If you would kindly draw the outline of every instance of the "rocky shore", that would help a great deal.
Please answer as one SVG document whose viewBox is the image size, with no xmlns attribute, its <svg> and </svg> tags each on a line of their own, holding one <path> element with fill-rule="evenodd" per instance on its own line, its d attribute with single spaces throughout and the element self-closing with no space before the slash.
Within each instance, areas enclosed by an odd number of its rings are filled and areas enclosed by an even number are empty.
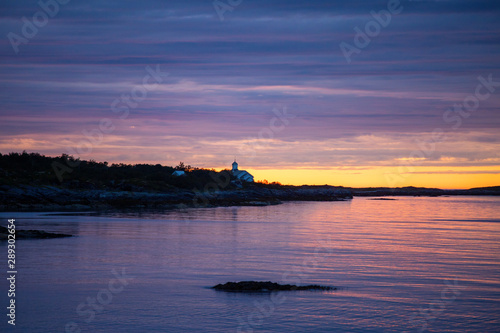
<svg viewBox="0 0 500 333">
<path fill-rule="evenodd" d="M 349 188 L 329 186 L 302 186 L 247 184 L 242 188 L 228 187 L 205 191 L 188 190 L 176 188 L 163 191 L 150 191 L 142 189 L 123 190 L 96 188 L 79 188 L 75 189 L 45 185 L 0 185 L 0 211 L 74 211 L 120 209 L 166 209 L 196 207 L 239 206 L 262 206 L 279 204 L 286 201 L 333 201 L 348 200 L 356 196 L 373 197 L 400 196 L 428 196 L 459 195 L 500 195 L 500 187 L 477 188 L 466 190 L 445 190 L 429 188 L 406 187 L 400 188 Z"/>
<path fill-rule="evenodd" d="M 0 211 L 77 211 L 103 209 L 166 209 L 182 207 L 205 207 L 228 206 L 259 206 L 279 204 L 285 201 L 328 201 L 347 200 L 352 198 L 351 192 L 346 189 L 330 186 L 282 186 L 271 188 L 250 185 L 241 189 L 231 189 L 200 192 L 178 189 L 162 192 L 128 191 L 122 191 L 99 189 L 70 189 L 53 186 L 41 186 L 23 185 L 15 186 L 1 185 L 0 190 Z"/>
</svg>

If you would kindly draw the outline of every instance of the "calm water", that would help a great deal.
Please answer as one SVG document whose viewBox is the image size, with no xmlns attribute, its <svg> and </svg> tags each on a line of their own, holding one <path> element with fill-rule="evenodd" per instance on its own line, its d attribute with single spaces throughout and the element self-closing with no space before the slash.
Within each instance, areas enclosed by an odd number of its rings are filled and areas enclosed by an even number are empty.
<svg viewBox="0 0 500 333">
<path fill-rule="evenodd" d="M 46 240 L 21 240 L 17 242 L 17 332 L 64 332 L 68 323 L 84 332 L 390 332 L 500 332 L 500 197 L 409 197 L 387 202 L 358 197 L 349 202 L 294 202 L 276 206 L 193 209 L 163 213 L 60 215 L 41 213 L 1 213 L 2 225 L 10 218 L 16 218 L 17 227 L 75 234 L 74 238 Z M 285 283 L 308 284 L 313 283 L 341 287 L 335 292 L 289 292 L 274 294 L 228 294 L 207 288 L 218 283 L 240 280 L 269 280 Z M 7 279 L 1 278 L 0 302 L 3 309 L 7 306 Z M 1 328 L 6 332 L 6 310 L 3 310 Z M 7 245 L 3 242 L 0 247 L 6 262 Z M 2 276 L 6 276 L 6 265 L 2 264 Z M 117 280 L 115 275 L 123 275 L 124 280 Z M 95 299 L 94 309 L 87 304 Z"/>
</svg>

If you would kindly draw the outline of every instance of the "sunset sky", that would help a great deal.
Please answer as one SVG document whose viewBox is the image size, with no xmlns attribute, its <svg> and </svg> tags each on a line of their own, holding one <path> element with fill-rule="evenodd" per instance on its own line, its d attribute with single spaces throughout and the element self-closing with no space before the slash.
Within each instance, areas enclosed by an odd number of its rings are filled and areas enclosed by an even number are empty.
<svg viewBox="0 0 500 333">
<path fill-rule="evenodd" d="M 180 161 L 193 166 L 221 169 L 229 168 L 234 159 L 259 180 L 265 179 L 290 184 L 325 184 L 349 186 L 415 186 L 458 188 L 500 185 L 500 2 L 488 0 L 396 1 L 361 0 L 357 1 L 220 0 L 215 8 L 212 0 L 174 1 L 145 0 L 139 1 L 65 0 L 55 8 L 52 0 L 44 13 L 36 0 L 7 0 L 0 3 L 0 25 L 2 32 L 0 47 L 0 152 L 37 152 L 51 156 L 67 153 L 82 159 L 113 162 L 177 165 Z"/>
</svg>

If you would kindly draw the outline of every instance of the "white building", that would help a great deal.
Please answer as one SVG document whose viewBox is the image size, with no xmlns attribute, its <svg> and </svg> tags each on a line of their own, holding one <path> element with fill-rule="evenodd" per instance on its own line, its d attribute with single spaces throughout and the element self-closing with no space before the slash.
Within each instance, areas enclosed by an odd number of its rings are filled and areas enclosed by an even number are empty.
<svg viewBox="0 0 500 333">
<path fill-rule="evenodd" d="M 183 176 L 185 175 L 185 171 L 179 170 L 177 170 L 173 172 L 172 175 L 173 176 Z"/>
<path fill-rule="evenodd" d="M 245 170 L 238 170 L 238 164 L 235 159 L 235 161 L 232 164 L 232 174 L 238 179 L 242 181 L 248 182 L 252 182 L 254 181 L 254 177 L 248 172 Z"/>
</svg>

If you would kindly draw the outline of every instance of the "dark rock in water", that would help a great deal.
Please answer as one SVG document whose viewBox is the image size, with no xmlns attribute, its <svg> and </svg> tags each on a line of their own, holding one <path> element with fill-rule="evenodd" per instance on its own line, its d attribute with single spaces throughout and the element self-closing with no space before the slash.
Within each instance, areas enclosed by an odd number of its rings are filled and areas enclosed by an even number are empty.
<svg viewBox="0 0 500 333">
<path fill-rule="evenodd" d="M 211 288 L 219 291 L 234 292 L 261 292 L 284 291 L 307 290 L 319 290 L 323 291 L 328 290 L 338 290 L 334 287 L 323 286 L 319 285 L 310 285 L 300 286 L 287 284 L 283 285 L 269 281 L 264 282 L 252 281 L 244 281 L 240 282 L 228 282 L 224 284 L 219 284 Z"/>
<path fill-rule="evenodd" d="M 16 240 L 21 239 L 46 239 L 55 238 L 70 237 L 74 236 L 66 234 L 61 234 L 49 233 L 44 231 L 34 230 L 20 230 L 16 229 L 15 236 Z M 0 226 L 0 240 L 4 240 L 8 239 L 9 232 L 6 227 Z"/>
</svg>

